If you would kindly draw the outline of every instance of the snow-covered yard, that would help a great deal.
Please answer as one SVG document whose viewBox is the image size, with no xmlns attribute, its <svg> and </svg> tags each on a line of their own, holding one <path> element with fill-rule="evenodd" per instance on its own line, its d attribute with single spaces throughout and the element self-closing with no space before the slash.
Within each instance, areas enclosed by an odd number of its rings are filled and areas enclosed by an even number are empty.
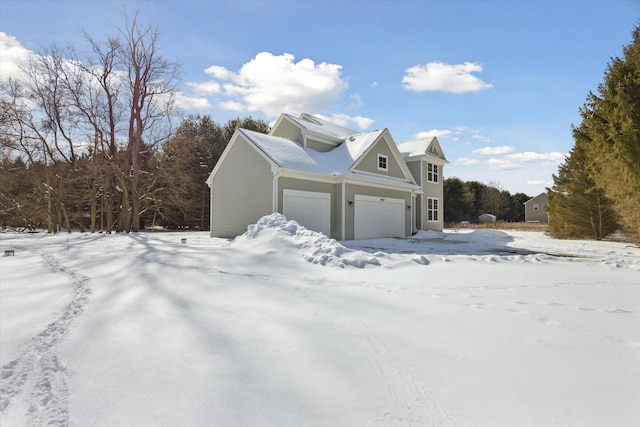
<svg viewBox="0 0 640 427">
<path fill-rule="evenodd" d="M 1 425 L 142 426 L 364 426 L 375 425 L 446 426 L 635 426 L 640 418 L 640 250 L 621 242 L 555 241 L 539 233 L 487 231 L 422 232 L 410 239 L 384 239 L 338 243 L 272 214 L 237 240 L 211 239 L 206 232 L 147 232 L 135 234 L 0 234 L 0 254 L 15 249 L 15 256 L 0 256 L 0 299 Z"/>
</svg>

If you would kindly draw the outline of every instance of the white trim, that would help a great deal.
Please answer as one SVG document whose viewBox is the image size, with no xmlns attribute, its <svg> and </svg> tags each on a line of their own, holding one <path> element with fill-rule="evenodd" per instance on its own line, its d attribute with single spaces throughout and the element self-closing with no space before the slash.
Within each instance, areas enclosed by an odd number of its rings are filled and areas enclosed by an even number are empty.
<svg viewBox="0 0 640 427">
<path fill-rule="evenodd" d="M 301 179 L 306 180 L 312 180 L 316 182 L 335 184 L 340 182 L 342 175 L 337 175 L 331 176 L 324 174 L 317 173 L 284 168 L 279 168 L 279 174 L 284 177 L 291 178 Z"/>
<path fill-rule="evenodd" d="M 427 196 L 425 199 L 426 203 L 425 218 L 427 222 L 435 223 L 439 223 L 440 221 L 441 216 L 440 211 L 440 204 L 439 197 L 433 197 Z M 435 200 L 438 206 L 434 209 L 429 210 L 428 206 L 429 204 L 429 200 Z M 438 219 L 429 219 L 429 211 L 436 212 L 437 218 Z"/>
<path fill-rule="evenodd" d="M 417 215 L 416 209 L 417 195 L 413 194 L 412 193 L 411 200 L 411 233 L 417 232 L 418 228 L 417 219 L 416 213 Z"/>
<path fill-rule="evenodd" d="M 415 181 L 403 158 L 388 129 L 384 128 L 378 136 L 350 167 L 349 171 L 353 173 L 364 158 L 366 158 L 368 154 L 372 152 L 374 147 L 379 143 L 381 138 L 383 138 L 393 157 L 396 161 L 404 177 L 407 182 L 415 184 Z M 359 173 L 364 171 L 357 170 L 358 174 Z"/>
<path fill-rule="evenodd" d="M 273 213 L 278 212 L 279 192 L 279 180 L 280 174 L 276 172 L 275 174 L 274 172 L 273 187 Z"/>
<path fill-rule="evenodd" d="M 412 191 L 418 193 L 422 193 L 422 187 L 416 184 L 403 181 L 398 178 L 389 177 L 373 173 L 359 171 L 355 174 L 346 175 L 338 174 L 329 176 L 328 175 L 292 169 L 278 168 L 280 177 L 292 178 L 332 184 L 337 184 L 342 182 L 355 183 L 368 186 L 405 191 Z"/>
<path fill-rule="evenodd" d="M 233 147 L 242 136 L 242 140 L 252 147 L 271 165 L 272 171 L 279 166 L 265 153 L 255 144 L 250 136 L 246 134 L 242 128 L 240 128 L 235 131 L 220 157 L 206 181 L 211 186 L 213 185 L 213 181 L 215 176 L 221 167 L 231 151 Z"/>
<path fill-rule="evenodd" d="M 386 172 L 390 171 L 389 170 L 389 160 L 388 156 L 380 153 L 377 153 L 376 161 L 377 169 L 378 170 Z M 381 166 L 381 160 L 383 160 L 384 166 Z"/>
<path fill-rule="evenodd" d="M 345 177 L 344 182 L 351 184 L 379 188 L 401 191 L 405 191 L 415 193 L 420 193 L 423 191 L 420 187 L 413 184 L 405 183 L 399 183 L 399 185 L 395 185 L 392 183 L 385 183 L 373 181 L 362 178 L 358 179 L 358 177 Z"/>
<path fill-rule="evenodd" d="M 214 227 L 213 221 L 214 221 L 213 209 L 214 201 L 214 194 L 213 179 L 210 185 L 210 204 L 209 209 L 210 209 L 209 213 L 210 217 L 210 237 L 213 237 Z"/>
<path fill-rule="evenodd" d="M 427 179 L 426 179 L 428 183 L 439 184 L 440 184 L 440 177 L 439 177 L 441 168 L 438 164 L 430 162 L 427 162 Z M 433 175 L 431 176 L 436 178 L 435 180 L 431 179 L 429 179 L 429 172 Z M 431 165 L 431 173 L 429 170 L 429 165 Z"/>
</svg>

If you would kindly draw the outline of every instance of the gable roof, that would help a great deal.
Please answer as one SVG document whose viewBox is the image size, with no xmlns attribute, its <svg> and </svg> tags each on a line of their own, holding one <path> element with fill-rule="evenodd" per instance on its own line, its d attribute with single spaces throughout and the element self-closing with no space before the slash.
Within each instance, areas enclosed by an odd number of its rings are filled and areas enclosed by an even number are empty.
<svg viewBox="0 0 640 427">
<path fill-rule="evenodd" d="M 249 140 L 278 166 L 283 168 L 332 175 L 341 175 L 349 173 L 351 167 L 378 138 L 384 130 L 379 130 L 350 136 L 339 146 L 327 152 L 320 152 L 304 147 L 297 143 L 288 139 L 243 129 L 237 130 Z"/>
<path fill-rule="evenodd" d="M 542 199 L 543 199 L 548 202 L 548 196 L 547 192 L 543 192 L 533 197 L 524 202 L 525 205 L 531 202 L 538 201 L 539 201 Z"/>
<path fill-rule="evenodd" d="M 416 186 L 414 179 L 397 148 L 387 128 L 362 133 L 303 113 L 299 119 L 282 113 L 269 135 L 241 128 L 236 130 L 206 182 L 211 185 L 214 177 L 233 146 L 241 138 L 255 148 L 272 166 L 299 172 L 318 174 L 328 176 L 354 176 L 367 177 L 363 179 L 400 183 Z M 388 146 L 402 171 L 404 179 L 361 171 L 355 169 L 360 160 L 381 140 Z M 323 138 L 333 140 L 336 144 L 331 150 L 322 152 L 305 147 L 299 142 L 272 134 L 285 120 L 306 131 Z"/>
<path fill-rule="evenodd" d="M 384 140 L 387 146 L 395 160 L 406 180 L 410 182 L 414 183 L 415 181 L 404 160 L 401 153 L 398 151 L 397 146 L 394 141 L 390 133 L 387 128 L 383 129 L 381 134 L 382 138 L 377 138 L 376 141 Z M 360 156 L 356 161 L 351 168 L 352 172 L 357 167 L 360 162 L 373 148 L 375 144 L 370 144 L 366 149 Z"/>
<path fill-rule="evenodd" d="M 442 160 L 446 163 L 449 163 L 446 158 L 442 149 L 438 141 L 437 137 L 428 137 L 426 138 L 421 138 L 404 142 L 398 144 L 398 149 L 405 158 L 424 156 L 434 157 Z"/>
</svg>

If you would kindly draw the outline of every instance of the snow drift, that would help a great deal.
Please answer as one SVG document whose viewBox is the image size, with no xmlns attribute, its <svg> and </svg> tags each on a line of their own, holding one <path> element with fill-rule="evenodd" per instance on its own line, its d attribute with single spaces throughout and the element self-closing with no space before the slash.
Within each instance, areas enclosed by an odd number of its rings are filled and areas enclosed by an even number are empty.
<svg viewBox="0 0 640 427">
<path fill-rule="evenodd" d="M 284 215 L 277 213 L 262 217 L 256 224 L 250 225 L 245 233 L 233 240 L 232 244 L 238 246 L 245 246 L 262 247 L 268 252 L 274 251 L 277 246 L 280 252 L 290 250 L 299 251 L 302 257 L 310 263 L 343 268 L 347 266 L 362 268 L 368 265 L 381 265 L 376 257 L 362 251 L 347 248 L 337 241 L 328 237 L 322 233 L 310 230 L 292 220 L 288 220 Z M 385 256 L 381 252 L 376 256 Z"/>
</svg>

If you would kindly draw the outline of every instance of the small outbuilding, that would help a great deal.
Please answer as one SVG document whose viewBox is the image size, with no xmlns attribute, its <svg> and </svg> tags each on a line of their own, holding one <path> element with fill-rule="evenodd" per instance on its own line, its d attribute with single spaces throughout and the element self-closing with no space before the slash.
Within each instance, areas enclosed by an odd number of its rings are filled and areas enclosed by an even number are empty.
<svg viewBox="0 0 640 427">
<path fill-rule="evenodd" d="M 490 223 L 495 223 L 496 221 L 496 216 L 491 214 L 486 213 L 484 214 L 483 214 L 478 217 L 479 223 L 483 224 Z"/>
<path fill-rule="evenodd" d="M 548 194 L 544 192 L 524 202 L 525 210 L 525 222 L 529 222 L 548 223 L 548 214 L 545 208 L 548 204 Z"/>
</svg>

